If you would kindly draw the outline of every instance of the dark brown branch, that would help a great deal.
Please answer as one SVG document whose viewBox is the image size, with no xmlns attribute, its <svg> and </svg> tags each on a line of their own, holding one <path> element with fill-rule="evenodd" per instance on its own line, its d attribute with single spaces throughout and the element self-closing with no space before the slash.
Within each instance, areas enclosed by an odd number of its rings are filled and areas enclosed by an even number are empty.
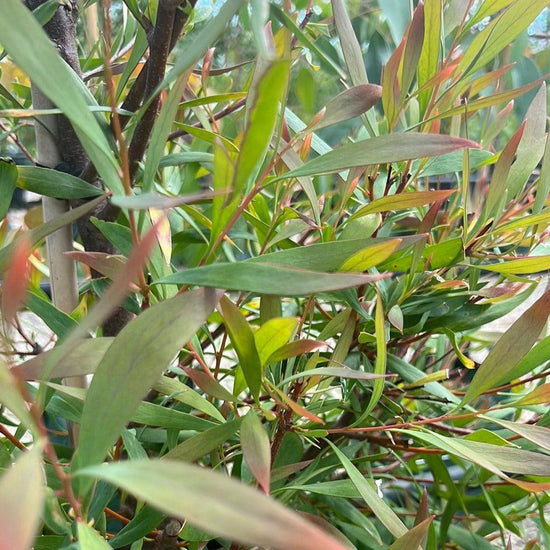
<svg viewBox="0 0 550 550">
<path fill-rule="evenodd" d="M 148 100 L 157 90 L 164 77 L 168 55 L 175 44 L 188 16 L 188 10 L 195 4 L 195 0 L 188 1 L 184 0 L 160 0 L 158 8 L 157 17 L 153 31 L 149 39 L 150 56 L 144 68 L 146 72 L 145 83 L 140 82 L 139 86 L 144 88 L 144 98 Z M 143 158 L 149 139 L 150 135 L 160 107 L 160 98 L 157 94 L 150 102 L 135 130 L 129 149 L 130 171 L 132 180 L 134 180 L 139 161 Z M 182 6 L 183 3 L 188 4 L 185 10 Z"/>
</svg>

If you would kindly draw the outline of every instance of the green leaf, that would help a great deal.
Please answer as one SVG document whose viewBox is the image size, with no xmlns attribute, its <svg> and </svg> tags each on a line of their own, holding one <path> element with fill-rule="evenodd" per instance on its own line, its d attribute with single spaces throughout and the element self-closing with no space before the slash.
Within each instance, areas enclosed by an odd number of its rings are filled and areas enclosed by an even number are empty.
<svg viewBox="0 0 550 550">
<path fill-rule="evenodd" d="M 51 169 L 34 166 L 19 166 L 17 169 L 18 174 L 17 181 L 17 186 L 28 191 L 42 195 L 60 199 L 76 199 L 96 197 L 104 194 L 103 190 L 88 183 L 75 176 L 66 173 Z"/>
<path fill-rule="evenodd" d="M 117 196 L 113 197 L 111 202 L 115 205 L 124 208 L 135 210 L 146 210 L 150 208 L 168 209 L 176 207 L 181 205 L 188 204 L 208 199 L 221 194 L 207 191 L 197 193 L 184 195 L 170 196 L 163 195 L 156 193 L 143 193 L 138 195 L 126 196 Z"/>
<path fill-rule="evenodd" d="M 22 2 L 14 2 L 10 0 L 0 0 L 0 11 L 3 15 L 0 19 L 0 42 L 18 66 L 27 73 L 31 80 L 53 103 L 59 107 L 71 122 L 81 142 L 108 188 L 120 194 L 124 192 L 118 173 L 117 163 L 107 140 L 97 120 L 88 107 L 92 105 L 97 106 L 91 94 L 73 71 L 62 59 L 55 47 L 46 35 L 40 25 Z M 33 36 L 32 42 L 27 38 Z"/>
<path fill-rule="evenodd" d="M 436 202 L 446 200 L 450 195 L 454 194 L 457 190 L 441 190 L 439 191 L 424 191 L 403 193 L 394 195 L 389 195 L 376 200 L 362 207 L 351 216 L 348 221 L 354 219 L 370 214 L 395 210 L 400 210 L 417 207 Z"/>
<path fill-rule="evenodd" d="M 468 403 L 485 391 L 498 385 L 529 351 L 538 339 L 547 322 L 550 311 L 550 290 L 547 290 L 534 304 L 522 314 L 497 342 L 476 372 L 469 386 L 463 399 L 462 404 Z"/>
<path fill-rule="evenodd" d="M 262 423 L 254 411 L 250 410 L 242 420 L 240 428 L 240 441 L 244 459 L 254 477 L 258 482 L 265 494 L 269 494 L 270 488 L 271 449 L 268 435 Z"/>
<path fill-rule="evenodd" d="M 81 550 L 109 550 L 112 548 L 100 534 L 95 531 L 92 527 L 87 524 L 82 522 L 77 522 L 77 535 Z"/>
<path fill-rule="evenodd" d="M 356 253 L 345 261 L 339 268 L 339 272 L 363 272 L 383 262 L 390 257 L 397 248 L 401 242 L 401 239 L 392 239 L 391 241 L 376 244 L 368 247 Z"/>
<path fill-rule="evenodd" d="M 262 365 L 255 344 L 254 335 L 250 326 L 240 311 L 238 307 L 225 296 L 223 296 L 220 301 L 221 312 L 230 338 L 239 359 L 239 363 L 247 383 L 254 398 L 258 399 L 260 391 L 262 379 Z"/>
<path fill-rule="evenodd" d="M 96 463 L 102 460 L 140 404 L 141 400 L 176 354 L 202 325 L 217 303 L 220 293 L 209 289 L 198 289 L 180 295 L 151 307 L 127 325 L 115 339 L 98 366 L 87 394 L 83 409 L 78 449 L 73 462 L 74 468 Z"/>
<path fill-rule="evenodd" d="M 11 158 L 5 157 L 0 157 L 0 219 L 4 218 L 9 209 L 16 185 L 18 169 L 15 163 Z"/>
<path fill-rule="evenodd" d="M 363 475 L 353 464 L 340 449 L 329 440 L 326 440 L 332 448 L 337 457 L 346 471 L 350 479 L 360 494 L 364 501 L 371 509 L 375 515 L 394 537 L 400 537 L 407 532 L 407 528 L 400 519 L 378 494 L 375 488 L 365 479 Z"/>
<path fill-rule="evenodd" d="M 175 447 L 162 457 L 164 459 L 175 459 L 187 462 L 193 462 L 203 457 L 216 448 L 220 446 L 233 436 L 239 428 L 241 421 L 239 418 L 208 429 L 188 439 Z"/>
<path fill-rule="evenodd" d="M 154 384 L 153 389 L 158 392 L 164 395 L 170 396 L 170 398 L 190 406 L 222 422 L 226 422 L 223 416 L 215 406 L 187 385 L 182 383 L 176 379 L 170 378 L 163 376 Z"/>
<path fill-rule="evenodd" d="M 234 263 L 220 263 L 181 271 L 155 282 L 157 284 L 199 284 L 209 287 L 220 288 L 224 287 L 229 290 L 240 290 L 269 295 L 292 296 L 306 295 L 337 290 L 364 285 L 382 278 L 386 275 L 375 275 L 332 273 L 326 273 L 288 267 L 284 265 L 266 264 L 245 261 Z"/>
<path fill-rule="evenodd" d="M 75 328 L 77 324 L 74 319 L 54 306 L 50 301 L 46 300 L 33 292 L 28 292 L 26 299 L 26 304 L 29 310 L 34 313 L 43 320 L 46 325 L 57 335 L 59 341 L 61 340 Z"/>
<path fill-rule="evenodd" d="M 208 532 L 245 545 L 271 547 L 287 550 L 349 550 L 344 545 L 301 517 L 255 489 L 226 476 L 200 467 L 168 460 L 137 460 L 95 466 L 79 471 L 77 475 L 102 479 L 120 487 L 171 516 L 187 520 L 193 525 Z"/>
<path fill-rule="evenodd" d="M 422 88 L 431 78 L 435 76 L 438 70 L 439 55 L 441 39 L 442 7 L 440 0 L 426 0 L 424 6 L 424 13 L 425 27 L 430 30 L 424 34 L 424 40 L 418 64 L 418 87 Z M 434 89 L 427 89 L 419 94 L 420 113 L 424 113 Z"/>
<path fill-rule="evenodd" d="M 542 272 L 550 269 L 550 255 L 542 255 L 538 256 L 528 257 L 515 260 L 505 261 L 500 263 L 476 265 L 471 265 L 471 267 L 499 273 L 506 275 L 524 275 Z"/>
<path fill-rule="evenodd" d="M 286 318 L 280 317 L 266 321 L 254 334 L 255 344 L 262 366 L 266 365 L 269 357 L 288 342 L 294 333 L 298 324 L 298 318 Z"/>
<path fill-rule="evenodd" d="M 517 422 L 512 422 L 484 415 L 480 417 L 485 419 L 501 426 L 519 435 L 523 438 L 533 443 L 538 447 L 547 451 L 550 451 L 550 429 L 546 427 L 521 423 Z M 521 400 L 515 403 L 520 404 Z"/>
<path fill-rule="evenodd" d="M 2 512 L 0 516 L 0 530 L 2 538 L 2 547 L 11 550 L 27 550 L 32 547 L 40 524 L 45 495 L 43 485 L 44 476 L 41 459 L 42 446 L 36 441 L 30 451 L 22 454 L 8 470 L 3 472 L 0 478 L 0 508 Z"/>
<path fill-rule="evenodd" d="M 279 176 L 274 180 L 279 180 L 302 176 L 326 174 L 342 171 L 355 167 L 384 164 L 413 159 L 437 156 L 466 148 L 476 148 L 480 147 L 474 141 L 437 134 L 409 133 L 396 133 L 387 135 L 378 136 L 352 143 L 345 144 L 319 157 L 305 163 L 302 167 Z"/>
</svg>

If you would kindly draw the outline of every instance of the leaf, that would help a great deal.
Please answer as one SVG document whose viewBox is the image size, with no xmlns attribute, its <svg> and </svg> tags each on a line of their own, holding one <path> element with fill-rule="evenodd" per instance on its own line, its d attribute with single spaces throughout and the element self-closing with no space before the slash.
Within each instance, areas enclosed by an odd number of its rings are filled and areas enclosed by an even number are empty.
<svg viewBox="0 0 550 550">
<path fill-rule="evenodd" d="M 493 264 L 471 265 L 471 267 L 499 273 L 506 275 L 522 275 L 542 272 L 550 269 L 550 255 L 540 255 L 502 262 Z"/>
<path fill-rule="evenodd" d="M 398 238 L 388 241 L 370 246 L 356 253 L 345 261 L 339 268 L 339 272 L 363 272 L 381 263 L 390 257 L 402 241 Z"/>
<path fill-rule="evenodd" d="M 435 202 L 446 200 L 450 195 L 454 194 L 457 190 L 441 190 L 437 191 L 429 191 L 409 192 L 386 196 L 376 200 L 362 207 L 352 214 L 348 221 L 357 218 L 374 213 L 381 212 L 401 210 L 421 206 Z"/>
<path fill-rule="evenodd" d="M 27 308 L 43 320 L 44 322 L 58 338 L 58 342 L 62 340 L 75 328 L 77 324 L 75 320 L 71 317 L 57 308 L 49 301 L 44 299 L 32 291 L 27 294 Z"/>
<path fill-rule="evenodd" d="M 506 186 L 510 198 L 516 197 L 520 192 L 532 173 L 536 168 L 540 161 L 544 153 L 546 142 L 546 123 L 547 113 L 546 104 L 547 92 L 546 83 L 543 82 L 525 115 L 525 128 L 517 152 L 516 160 L 512 166 L 506 182 Z"/>
<path fill-rule="evenodd" d="M 254 411 L 250 410 L 242 420 L 240 428 L 240 440 L 244 459 L 250 471 L 261 487 L 266 495 L 269 495 L 270 485 L 271 449 L 268 435 L 262 423 Z"/>
<path fill-rule="evenodd" d="M 323 347 L 326 347 L 326 343 L 319 340 L 301 339 L 289 343 L 282 346 L 272 353 L 266 360 L 266 364 L 274 363 L 286 359 L 308 353 Z"/>
<path fill-rule="evenodd" d="M 495 418 L 484 415 L 480 417 L 497 424 L 517 434 L 541 448 L 550 451 L 550 429 L 546 427 L 507 421 L 502 419 Z M 532 403 L 528 400 L 524 401 L 520 399 L 520 400 L 514 403 L 514 405 L 520 404 L 524 406 L 532 404 L 539 404 L 534 399 Z M 548 386 L 548 383 L 540 387 Z M 544 388 L 548 393 L 548 387 Z M 532 392 L 532 394 L 536 392 L 538 388 Z"/>
<path fill-rule="evenodd" d="M 544 294 L 516 320 L 497 342 L 476 372 L 467 390 L 462 402 L 463 405 L 470 402 L 486 390 L 497 386 L 528 352 L 539 337 L 546 324 L 550 311 L 550 290 L 546 290 Z"/>
<path fill-rule="evenodd" d="M 11 370 L 24 380 L 44 380 L 43 375 L 47 374 L 47 379 L 81 376 L 94 373 L 105 353 L 112 343 L 115 338 L 105 337 L 100 338 L 85 339 L 78 342 L 59 360 L 49 372 L 44 371 L 51 357 L 55 354 L 57 350 L 50 350 L 13 367 Z"/>
<path fill-rule="evenodd" d="M 283 550 L 348 550 L 346 546 L 337 541 L 315 526 L 258 491 L 224 475 L 188 464 L 165 460 L 138 460 L 94 466 L 78 472 L 78 476 L 97 477 L 120 487 L 171 516 L 187 520 L 192 524 L 211 533 L 245 545 L 271 547 Z"/>
<path fill-rule="evenodd" d="M 164 395 L 170 396 L 170 398 L 185 404 L 210 416 L 221 422 L 226 422 L 223 416 L 215 406 L 188 386 L 175 379 L 162 376 L 153 386 L 154 390 Z"/>
<path fill-rule="evenodd" d="M 320 367 L 316 368 L 310 369 L 289 376 L 279 383 L 281 386 L 293 380 L 306 377 L 321 376 L 335 377 L 351 379 L 366 380 L 374 380 L 378 378 L 390 377 L 395 375 L 382 375 L 356 370 L 346 367 Z"/>
<path fill-rule="evenodd" d="M 52 169 L 34 166 L 19 166 L 17 170 L 18 174 L 17 181 L 17 186 L 28 191 L 42 195 L 60 199 L 73 199 L 90 198 L 100 196 L 104 194 L 103 190 L 88 183 L 81 179 L 70 174 Z"/>
<path fill-rule="evenodd" d="M 213 377 L 202 371 L 190 368 L 184 368 L 186 374 L 203 392 L 217 399 L 230 402 L 238 401 L 238 398 L 230 392 L 215 379 Z"/>
<path fill-rule="evenodd" d="M 288 342 L 294 333 L 298 324 L 298 318 L 288 318 L 279 317 L 266 321 L 254 334 L 255 344 L 262 366 L 266 366 L 268 358 Z"/>
<path fill-rule="evenodd" d="M 422 88 L 431 78 L 435 76 L 438 70 L 439 55 L 441 35 L 442 16 L 441 18 L 442 6 L 440 0 L 426 0 L 424 6 L 424 21 L 425 27 L 430 32 L 425 32 L 423 45 L 418 64 L 418 87 Z M 419 94 L 419 99 L 421 117 L 425 113 L 430 98 L 433 93 L 433 89 L 427 89 Z"/>
<path fill-rule="evenodd" d="M 307 162 L 300 168 L 291 171 L 277 177 L 274 181 L 301 176 L 327 174 L 341 171 L 356 167 L 391 163 L 400 161 L 441 155 L 465 148 L 479 148 L 479 145 L 472 141 L 460 138 L 436 134 L 408 133 L 396 133 L 373 137 L 368 139 L 346 144 Z"/>
<path fill-rule="evenodd" d="M 126 326 L 111 344 L 97 368 L 86 397 L 83 410 L 78 448 L 73 464 L 73 469 L 102 461 L 104 457 L 140 404 L 143 396 L 158 379 L 175 355 L 200 327 L 217 303 L 220 293 L 209 289 L 196 289 L 155 305 L 144 312 Z"/>
<path fill-rule="evenodd" d="M 382 95 L 382 88 L 374 84 L 361 84 L 348 89 L 342 92 L 330 100 L 325 107 L 321 118 L 316 122 L 312 126 L 308 127 L 308 131 L 317 131 L 321 129 L 359 116 L 367 111 L 377 103 Z"/>
<path fill-rule="evenodd" d="M 3 319 L 8 324 L 13 321 L 19 308 L 22 304 L 27 291 L 28 281 L 28 269 L 27 262 L 32 251 L 30 242 L 27 234 L 23 233 L 20 238 L 15 241 L 13 249 L 13 254 L 9 261 L 9 265 L 4 275 L 1 300 Z"/>
<path fill-rule="evenodd" d="M 2 15 L 0 22 L 1 43 L 15 63 L 25 71 L 33 83 L 56 105 L 60 108 L 70 121 L 81 142 L 108 188 L 122 195 L 123 189 L 118 173 L 117 164 L 104 133 L 93 113 L 89 110 L 89 105 L 97 106 L 93 97 L 78 77 L 62 58 L 39 24 L 23 3 L 10 0 L 0 0 L 0 11 Z M 33 37 L 32 41 L 27 40 L 29 36 Z"/>
<path fill-rule="evenodd" d="M 291 296 L 308 295 L 322 292 L 326 292 L 364 285 L 383 278 L 388 275 L 376 275 L 329 273 L 292 268 L 284 265 L 267 264 L 256 262 L 244 261 L 233 263 L 219 263 L 181 271 L 155 282 L 155 284 L 200 284 L 204 286 L 220 288 L 224 287 L 228 290 L 240 290 L 269 295 Z"/>
<path fill-rule="evenodd" d="M 400 70 L 401 92 L 405 97 L 408 93 L 418 66 L 420 57 L 422 52 L 425 35 L 424 8 L 423 3 L 419 3 L 413 13 L 413 17 L 407 28 L 406 34 L 404 38 L 405 46 L 403 56 L 403 61 Z"/>
<path fill-rule="evenodd" d="M 125 256 L 104 253 L 100 252 L 93 252 L 69 251 L 64 254 L 75 261 L 77 261 L 88 266 L 102 275 L 113 280 L 117 278 L 126 261 Z"/>
<path fill-rule="evenodd" d="M 388 550 L 415 550 L 420 547 L 423 541 L 428 534 L 428 530 L 435 516 L 431 516 L 412 528 L 405 534 L 400 537 L 392 544 L 388 548 Z"/>
<path fill-rule="evenodd" d="M 240 311 L 238 307 L 225 296 L 220 299 L 220 307 L 226 328 L 236 353 L 239 359 L 239 363 L 251 393 L 253 397 L 257 400 L 260 392 L 262 380 L 262 365 L 255 344 L 254 335 L 250 326 Z"/>
<path fill-rule="evenodd" d="M 0 531 L 2 535 L 0 539 L 0 550 L 28 550 L 32 545 L 40 525 L 42 509 L 44 504 L 43 474 L 41 459 L 42 444 L 35 442 L 31 450 L 22 454 L 8 470 L 3 472 L 0 478 L 0 508 L 2 512 L 0 516 Z"/>
<path fill-rule="evenodd" d="M 114 196 L 111 201 L 115 206 L 132 210 L 146 210 L 150 208 L 169 209 L 186 204 L 190 204 L 209 199 L 224 193 L 206 191 L 198 193 L 184 195 L 170 196 L 163 195 L 156 193 L 143 193 L 138 195 L 126 196 Z"/>
<path fill-rule="evenodd" d="M 331 2 L 335 24 L 344 58 L 352 84 L 355 86 L 366 84 L 368 80 L 361 47 L 357 39 L 344 3 L 342 0 L 332 0 Z"/>
<path fill-rule="evenodd" d="M 407 528 L 393 511 L 378 494 L 377 492 L 341 450 L 329 440 L 326 440 L 331 447 L 344 468 L 353 484 L 360 494 L 364 501 L 371 509 L 377 518 L 394 537 L 401 537 L 407 533 Z"/>
<path fill-rule="evenodd" d="M 100 534 L 95 531 L 92 527 L 85 523 L 81 522 L 76 523 L 78 541 L 82 550 L 109 550 L 112 548 Z"/>
<path fill-rule="evenodd" d="M 175 459 L 187 462 L 192 462 L 201 458 L 221 445 L 233 436 L 239 428 L 241 422 L 239 418 L 208 429 L 188 439 L 175 447 L 162 457 L 164 459 Z"/>
<path fill-rule="evenodd" d="M 17 167 L 14 161 L 8 157 L 0 157 L 0 219 L 4 218 L 8 212 L 16 185 L 17 177 Z"/>
</svg>

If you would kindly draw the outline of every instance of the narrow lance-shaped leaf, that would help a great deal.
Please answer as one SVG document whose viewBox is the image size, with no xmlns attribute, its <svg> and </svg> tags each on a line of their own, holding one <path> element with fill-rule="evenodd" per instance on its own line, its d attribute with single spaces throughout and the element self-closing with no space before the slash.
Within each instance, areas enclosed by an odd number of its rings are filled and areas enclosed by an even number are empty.
<svg viewBox="0 0 550 550">
<path fill-rule="evenodd" d="M 40 524 L 42 509 L 44 501 L 43 474 L 41 462 L 41 445 L 36 442 L 31 450 L 22 454 L 11 468 L 2 472 L 0 479 L 0 521 L 0 550 L 28 550 L 32 546 Z"/>
<path fill-rule="evenodd" d="M 101 535 L 97 532 L 89 525 L 82 522 L 77 522 L 77 531 L 78 541 L 82 550 L 109 550 L 112 548 Z"/>
<path fill-rule="evenodd" d="M 419 548 L 426 536 L 427 536 L 429 527 L 435 516 L 433 516 L 426 519 L 414 527 L 405 534 L 400 537 L 392 544 L 388 548 L 388 550 L 410 550 Z"/>
<path fill-rule="evenodd" d="M 323 292 L 327 292 L 364 285 L 388 276 L 389 274 L 378 275 L 335 273 L 330 273 L 292 268 L 284 265 L 266 264 L 256 262 L 245 261 L 233 263 L 222 263 L 184 270 L 164 278 L 155 283 L 160 284 L 194 284 L 219 288 L 224 287 L 229 290 L 240 290 L 269 295 L 290 296 L 308 295 Z"/>
<path fill-rule="evenodd" d="M 15 163 L 11 158 L 5 157 L 0 157 L 0 219 L 4 218 L 9 209 L 16 185 L 17 177 L 17 167 Z"/>
<path fill-rule="evenodd" d="M 153 306 L 127 325 L 115 339 L 98 366 L 87 394 L 83 410 L 78 448 L 73 464 L 75 468 L 101 461 L 139 405 L 143 396 L 154 383 L 176 354 L 204 322 L 218 301 L 219 293 L 211 289 L 197 289 Z"/>
<path fill-rule="evenodd" d="M 424 6 L 421 1 L 415 8 L 412 19 L 407 29 L 405 37 L 405 46 L 402 63 L 400 70 L 401 91 L 404 96 L 408 93 L 417 69 L 423 45 L 425 33 L 424 14 Z"/>
<path fill-rule="evenodd" d="M 239 359 L 239 363 L 247 383 L 254 398 L 257 399 L 259 396 L 262 378 L 262 365 L 255 344 L 254 335 L 250 326 L 235 304 L 224 295 L 220 301 L 220 307 L 229 336 Z"/>
<path fill-rule="evenodd" d="M 322 116 L 318 121 L 308 128 L 308 131 L 317 131 L 321 129 L 359 116 L 367 111 L 377 103 L 382 95 L 382 88 L 374 84 L 362 84 L 348 89 L 342 92 L 330 100 L 326 105 Z"/>
<path fill-rule="evenodd" d="M 81 471 L 77 475 L 97 477 L 120 487 L 171 516 L 181 518 L 208 532 L 246 545 L 268 547 L 285 550 L 347 550 L 347 547 L 301 517 L 255 489 L 240 483 L 234 479 L 209 470 L 184 463 L 167 460 L 135 460 L 91 467 Z"/>
<path fill-rule="evenodd" d="M 255 343 L 262 366 L 265 365 L 269 357 L 288 342 L 292 336 L 298 324 L 298 319 L 289 317 L 284 318 L 280 317 L 266 321 L 254 334 Z"/>
<path fill-rule="evenodd" d="M 17 186 L 28 191 L 42 195 L 60 199 L 76 199 L 96 197 L 104 194 L 103 190 L 90 184 L 79 178 L 67 173 L 47 168 L 32 166 L 20 166 L 18 169 Z"/>
<path fill-rule="evenodd" d="M 341 171 L 356 167 L 378 164 L 385 164 L 400 161 L 441 155 L 465 148 L 479 148 L 479 145 L 472 141 L 466 139 L 436 134 L 408 133 L 395 133 L 387 135 L 378 136 L 352 143 L 345 144 L 340 147 L 307 162 L 301 167 L 286 173 L 276 178 L 278 180 L 301 176 L 327 174 Z"/>
<path fill-rule="evenodd" d="M 439 53 L 441 37 L 441 16 L 442 6 L 440 0 L 426 0 L 424 6 L 424 13 L 425 27 L 429 29 L 430 33 L 425 33 L 424 40 L 418 66 L 418 86 L 420 88 L 436 75 L 438 69 Z M 432 93 L 434 89 L 427 89 L 420 93 L 418 98 L 420 106 L 421 117 L 425 111 Z"/>
<path fill-rule="evenodd" d="M 260 420 L 252 409 L 243 419 L 241 423 L 240 432 L 241 447 L 243 452 L 244 459 L 254 477 L 258 482 L 265 494 L 269 494 L 270 488 L 270 470 L 271 462 L 269 437 Z"/>
</svg>

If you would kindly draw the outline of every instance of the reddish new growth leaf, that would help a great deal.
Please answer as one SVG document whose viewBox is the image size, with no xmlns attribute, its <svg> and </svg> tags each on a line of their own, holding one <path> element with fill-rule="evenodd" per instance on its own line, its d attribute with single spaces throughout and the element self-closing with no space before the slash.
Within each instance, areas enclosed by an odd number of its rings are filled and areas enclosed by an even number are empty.
<svg viewBox="0 0 550 550">
<path fill-rule="evenodd" d="M 2 288 L 2 311 L 5 321 L 9 323 L 14 319 L 18 309 L 22 303 L 26 293 L 28 281 L 28 269 L 27 262 L 32 250 L 31 243 L 27 236 L 24 234 L 16 241 L 13 251 L 11 262 L 5 273 Z"/>
</svg>

